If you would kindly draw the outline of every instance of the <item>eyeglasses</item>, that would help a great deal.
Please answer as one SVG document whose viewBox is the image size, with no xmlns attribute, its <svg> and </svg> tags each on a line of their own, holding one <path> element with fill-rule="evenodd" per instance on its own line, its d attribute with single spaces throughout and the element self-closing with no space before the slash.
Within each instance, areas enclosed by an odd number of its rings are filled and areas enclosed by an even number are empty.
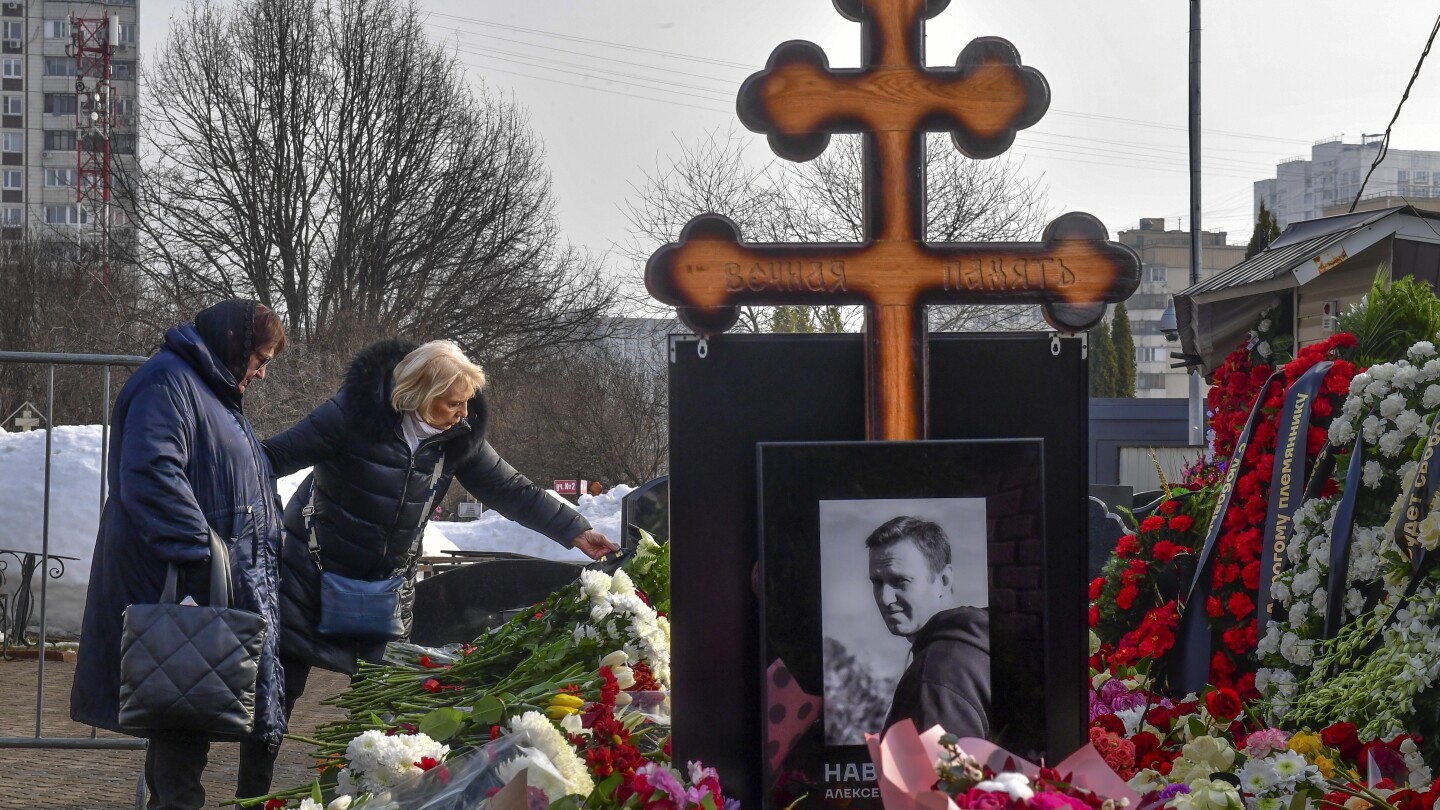
<svg viewBox="0 0 1440 810">
<path fill-rule="evenodd" d="M 261 361 L 257 367 L 257 370 L 265 368 L 267 365 L 275 359 L 275 355 L 266 355 L 257 350 L 252 353 Z"/>
</svg>

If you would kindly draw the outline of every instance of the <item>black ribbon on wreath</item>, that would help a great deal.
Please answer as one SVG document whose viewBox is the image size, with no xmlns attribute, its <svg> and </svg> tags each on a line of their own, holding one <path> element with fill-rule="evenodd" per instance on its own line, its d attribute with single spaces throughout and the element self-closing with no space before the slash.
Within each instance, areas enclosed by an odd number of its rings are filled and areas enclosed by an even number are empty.
<svg viewBox="0 0 1440 810">
<path fill-rule="evenodd" d="M 1200 691 L 1208 682 L 1211 657 L 1211 634 L 1207 619 L 1206 605 L 1213 586 L 1213 568 L 1218 540 L 1243 462 L 1246 450 L 1257 426 L 1264 403 L 1273 385 L 1283 379 L 1283 371 L 1276 371 L 1261 385 L 1226 469 L 1203 545 L 1197 557 L 1196 569 L 1186 596 L 1181 602 L 1182 612 L 1177 630 L 1168 679 L 1170 691 L 1181 695 Z"/>
<path fill-rule="evenodd" d="M 1327 582 L 1327 607 L 1324 620 L 1322 638 L 1326 640 L 1333 639 L 1338 633 L 1343 620 L 1344 587 L 1347 576 L 1357 502 L 1362 483 L 1365 450 L 1368 446 L 1362 432 L 1357 432 L 1347 468 L 1345 491 L 1333 514 L 1329 567 Z"/>
<path fill-rule="evenodd" d="M 1334 361 L 1321 361 L 1305 372 L 1287 391 L 1281 411 L 1277 432 L 1277 446 L 1273 461 L 1267 515 L 1265 524 L 1256 597 L 1256 631 L 1262 635 L 1271 616 L 1277 615 L 1281 607 L 1270 597 L 1272 580 L 1289 566 L 1286 550 L 1293 532 L 1294 517 L 1304 499 L 1300 491 L 1308 479 L 1307 458 L 1308 434 L 1315 400 Z"/>
</svg>

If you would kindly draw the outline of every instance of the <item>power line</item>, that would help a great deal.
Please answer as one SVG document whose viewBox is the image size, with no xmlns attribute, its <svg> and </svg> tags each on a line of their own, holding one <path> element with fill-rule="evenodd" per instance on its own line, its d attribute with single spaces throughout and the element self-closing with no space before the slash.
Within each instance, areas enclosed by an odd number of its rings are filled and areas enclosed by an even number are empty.
<svg viewBox="0 0 1440 810">
<path fill-rule="evenodd" d="M 574 42 L 582 42 L 636 52 L 640 52 L 718 66 L 752 71 L 756 69 L 753 65 L 705 57 L 696 56 L 626 44 L 523 27 L 432 11 L 428 16 L 450 19 L 477 25 L 544 36 Z"/>
<path fill-rule="evenodd" d="M 614 42 L 565 34 L 557 32 L 498 23 L 491 21 L 440 12 L 429 12 L 428 16 L 453 20 L 463 23 L 518 32 L 570 42 L 583 42 L 603 47 L 607 47 L 753 72 L 759 70 L 761 66 Z M 1113 116 L 1057 109 L 1052 107 L 1049 111 L 1058 115 L 1180 131 L 1187 131 L 1184 126 Z M 1306 140 L 1206 128 L 1205 133 L 1247 139 L 1294 144 L 1311 144 Z M 684 75 L 738 86 L 738 80 L 692 73 Z M 506 39 L 511 43 L 550 50 L 569 50 L 520 40 Z M 574 54 L 584 57 L 618 61 L 612 58 L 596 54 Z M 677 72 L 663 66 L 651 66 L 658 71 Z M 632 66 L 647 67 L 641 63 L 626 62 Z M 438 27 L 462 33 L 458 29 Z"/>
<path fill-rule="evenodd" d="M 456 34 L 460 37 L 476 37 L 496 40 L 538 49 L 563 53 L 573 56 L 587 57 L 632 66 L 654 69 L 659 66 L 650 64 L 621 59 L 600 54 L 580 53 L 569 47 L 564 48 L 536 43 L 485 33 L 465 31 L 427 22 L 426 25 Z M 738 82 L 732 79 L 716 77 L 704 74 L 678 70 L 670 67 L 664 67 L 667 73 L 692 77 L 726 84 L 732 87 L 738 86 Z"/>
<path fill-rule="evenodd" d="M 1416 80 L 1440 28 L 1440 16 L 1435 23 L 1393 115 L 1385 130 L 1377 156 L 1364 177 L 1349 208 L 1350 213 L 1354 211 L 1363 194 L 1366 184 L 1375 170 L 1387 154 L 1392 130 Z"/>
</svg>

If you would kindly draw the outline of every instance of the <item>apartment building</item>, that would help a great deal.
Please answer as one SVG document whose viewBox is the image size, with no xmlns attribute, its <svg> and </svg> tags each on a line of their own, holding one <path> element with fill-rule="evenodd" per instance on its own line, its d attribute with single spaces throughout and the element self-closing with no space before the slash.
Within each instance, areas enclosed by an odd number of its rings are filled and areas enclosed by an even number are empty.
<svg viewBox="0 0 1440 810">
<path fill-rule="evenodd" d="M 19 239 L 23 234 L 79 237 L 98 232 L 97 211 L 77 201 L 77 183 L 82 183 L 78 145 L 94 129 L 78 126 L 90 114 L 96 81 L 78 75 L 73 19 L 95 21 L 108 18 L 113 29 L 110 79 L 116 122 L 110 142 L 112 175 L 135 159 L 134 101 L 136 96 L 138 24 L 137 0 L 112 0 L 108 2 L 71 2 L 67 0 L 24 0 L 0 3 L 0 239 Z M 94 22 L 83 24 L 88 31 L 100 30 Z"/>
<path fill-rule="evenodd" d="M 1164 218 L 1143 218 L 1137 228 L 1119 231 L 1119 242 L 1134 248 L 1142 260 L 1141 285 L 1126 303 L 1137 353 L 1136 374 L 1136 397 L 1188 397 L 1188 382 L 1185 370 L 1171 368 L 1170 352 L 1179 352 L 1180 344 L 1166 339 L 1160 328 L 1161 319 L 1172 295 L 1189 287 L 1191 233 L 1187 230 L 1166 230 Z M 1201 277 L 1208 278 L 1239 263 L 1244 259 L 1245 246 L 1227 244 L 1227 232 L 1203 232 L 1201 236 Z"/>
<path fill-rule="evenodd" d="M 1255 182 L 1253 206 L 1256 219 L 1262 202 L 1274 215 L 1282 231 L 1292 223 L 1325 217 L 1327 209 L 1345 211 L 1359 193 L 1363 199 L 1395 197 L 1418 202 L 1440 197 L 1440 151 L 1390 149 L 1361 191 L 1361 184 L 1379 152 L 1380 136 L 1365 136 L 1359 144 L 1344 143 L 1340 137 L 1326 139 L 1313 144 L 1309 157 L 1300 155 L 1277 164 L 1276 177 Z"/>
</svg>

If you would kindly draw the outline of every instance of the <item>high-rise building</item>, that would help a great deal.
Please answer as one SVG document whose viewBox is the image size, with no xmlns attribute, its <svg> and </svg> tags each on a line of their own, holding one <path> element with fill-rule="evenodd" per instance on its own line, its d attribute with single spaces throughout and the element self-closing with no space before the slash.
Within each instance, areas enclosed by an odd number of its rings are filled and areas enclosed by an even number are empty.
<svg viewBox="0 0 1440 810">
<path fill-rule="evenodd" d="M 1272 212 L 1281 230 L 1294 223 L 1323 217 L 1327 208 L 1344 205 L 1346 209 L 1361 191 L 1361 185 L 1380 151 L 1380 136 L 1365 136 L 1361 144 L 1347 144 L 1339 137 L 1322 140 L 1312 146 L 1309 159 L 1302 155 L 1285 160 L 1277 165 L 1276 178 L 1254 182 L 1254 217 L 1258 218 L 1261 202 Z M 1390 149 L 1365 184 L 1362 199 L 1378 197 L 1398 197 L 1417 200 L 1440 198 L 1440 151 Z"/>
<path fill-rule="evenodd" d="M 1188 397 L 1188 385 L 1185 369 L 1171 369 L 1170 353 L 1180 351 L 1180 344 L 1168 339 L 1159 326 L 1173 294 L 1189 287 L 1191 233 L 1187 230 L 1166 230 L 1164 218 L 1142 218 L 1138 228 L 1118 232 L 1119 241 L 1135 249 L 1142 261 L 1141 285 L 1126 303 L 1136 349 L 1136 397 Z M 1245 245 L 1228 245 L 1226 232 L 1203 232 L 1201 236 L 1201 275 L 1203 279 L 1236 265 L 1244 259 Z"/>
<path fill-rule="evenodd" d="M 112 177 L 135 160 L 135 106 L 138 29 L 137 0 L 74 2 L 66 0 L 22 0 L 18 2 L 0 2 L 0 238 L 15 240 L 23 235 L 82 237 L 100 234 L 99 209 L 90 201 L 99 199 L 107 153 Z M 95 137 L 102 132 L 108 133 L 108 147 Z M 105 114 L 114 126 L 101 126 Z M 109 77 L 104 76 L 107 55 Z"/>
</svg>

